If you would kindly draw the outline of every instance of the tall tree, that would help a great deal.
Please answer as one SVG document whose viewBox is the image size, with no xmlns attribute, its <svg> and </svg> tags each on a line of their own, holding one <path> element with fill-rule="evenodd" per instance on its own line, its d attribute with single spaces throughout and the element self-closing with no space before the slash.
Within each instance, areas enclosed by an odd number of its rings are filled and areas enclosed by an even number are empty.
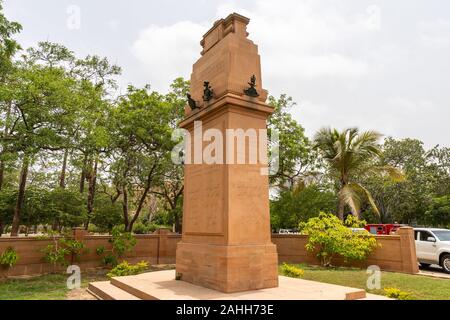
<svg viewBox="0 0 450 320">
<path fill-rule="evenodd" d="M 39 64 L 31 56 L 24 56 L 24 60 L 20 63 L 9 86 L 10 93 L 11 115 L 13 124 L 10 130 L 10 135 L 7 140 L 9 150 L 20 153 L 22 161 L 17 202 L 14 215 L 11 234 L 16 236 L 19 229 L 21 212 L 23 205 L 23 199 L 25 192 L 29 166 L 35 156 L 42 150 L 60 150 L 65 143 L 66 129 L 72 123 L 72 111 L 77 100 L 73 99 L 74 92 L 78 91 L 77 82 L 66 74 L 63 68 Z"/>
<path fill-rule="evenodd" d="M 427 224 L 425 213 L 433 203 L 433 198 L 448 195 L 450 178 L 448 166 L 445 155 L 445 148 L 440 148 L 436 147 L 429 151 L 425 150 L 422 142 L 416 139 L 409 138 L 398 140 L 388 137 L 385 141 L 382 147 L 383 153 L 378 166 L 394 166 L 399 168 L 405 173 L 405 179 L 399 183 L 393 183 L 384 177 L 374 176 L 360 178 L 364 184 L 371 192 L 380 211 L 382 222 L 395 222 L 411 224 Z"/>
<path fill-rule="evenodd" d="M 170 150 L 172 145 L 170 123 L 171 109 L 163 96 L 156 92 L 151 92 L 148 87 L 140 89 L 129 86 L 127 95 L 120 97 L 117 105 L 112 111 L 109 123 L 111 138 L 111 151 L 110 156 L 113 161 L 111 167 L 113 183 L 117 189 L 121 191 L 121 199 L 123 210 L 123 218 L 126 231 L 131 231 L 134 223 L 144 209 L 148 196 L 161 173 L 161 164 L 166 150 Z"/>
<path fill-rule="evenodd" d="M 323 128 L 317 132 L 314 138 L 314 145 L 320 152 L 327 163 L 331 175 L 335 177 L 338 183 L 338 217 L 343 221 L 345 208 L 347 205 L 355 217 L 359 217 L 362 201 L 366 199 L 378 215 L 379 211 L 369 191 L 361 184 L 355 181 L 355 177 L 364 174 L 373 174 L 388 173 L 393 179 L 402 179 L 402 173 L 394 167 L 390 166 L 381 166 L 377 165 L 377 161 L 380 157 L 382 153 L 379 143 L 381 135 L 374 131 L 359 132 L 358 128 L 352 128 L 346 129 L 340 132 L 338 130 L 329 128 Z"/>
<path fill-rule="evenodd" d="M 156 187 L 152 189 L 152 193 L 160 197 L 163 201 L 164 205 L 169 213 L 169 216 L 173 222 L 175 232 L 181 233 L 182 229 L 182 200 L 184 188 L 184 171 L 182 165 L 173 163 L 170 156 L 170 150 L 166 149 L 164 153 L 166 155 L 162 158 L 161 167 L 161 173 Z M 168 105 L 170 122 L 170 129 L 173 130 L 178 127 L 178 123 L 184 116 L 184 108 L 187 103 L 186 96 L 189 90 L 190 82 L 180 78 L 176 78 L 171 85 L 171 91 L 165 96 L 165 100 Z"/>
<path fill-rule="evenodd" d="M 317 159 L 319 158 L 314 156 L 309 139 L 305 135 L 303 127 L 291 116 L 290 110 L 297 105 L 292 99 L 283 93 L 279 98 L 269 96 L 269 104 L 274 108 L 274 112 L 268 120 L 269 148 L 275 143 L 274 134 L 278 133 L 279 142 L 278 169 L 276 173 L 270 176 L 270 184 L 282 189 L 293 189 L 296 184 L 308 178 L 312 177 L 318 166 Z"/>
<path fill-rule="evenodd" d="M 85 228 L 88 229 L 90 218 L 93 213 L 98 177 L 98 171 L 102 156 L 106 154 L 108 147 L 107 134 L 107 129 L 108 117 L 113 103 L 110 98 L 110 90 L 117 88 L 115 77 L 121 73 L 121 68 L 111 63 L 105 58 L 90 55 L 85 58 L 76 60 L 72 72 L 75 77 L 80 80 L 84 88 L 84 100 L 76 131 L 73 136 L 74 146 L 80 158 L 76 160 L 81 168 L 80 172 L 79 189 L 80 193 L 84 193 L 86 180 L 88 184 L 87 193 L 87 214 L 88 218 L 85 224 Z"/>
<path fill-rule="evenodd" d="M 10 21 L 7 19 L 3 13 L 3 1 L 0 0 L 0 122 L 1 130 L 0 134 L 3 139 L 1 144 L 0 157 L 0 191 L 3 188 L 6 163 L 9 157 L 3 141 L 8 137 L 11 124 L 11 106 L 7 99 L 8 91 L 5 87 L 14 68 L 12 59 L 18 50 L 20 50 L 20 46 L 16 40 L 12 37 L 21 31 L 22 27 L 19 23 Z M 4 224 L 0 216 L 0 236 L 2 235 Z"/>
</svg>

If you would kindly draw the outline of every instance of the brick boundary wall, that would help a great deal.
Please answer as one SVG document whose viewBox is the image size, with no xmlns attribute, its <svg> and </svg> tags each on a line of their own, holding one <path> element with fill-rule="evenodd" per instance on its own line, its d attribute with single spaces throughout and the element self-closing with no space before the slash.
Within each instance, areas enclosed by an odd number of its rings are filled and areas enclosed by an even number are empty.
<svg viewBox="0 0 450 320">
<path fill-rule="evenodd" d="M 397 235 L 383 236 L 376 236 L 377 242 L 382 246 L 374 251 L 365 262 L 346 263 L 340 258 L 333 259 L 333 264 L 343 266 L 366 267 L 370 265 L 378 265 L 382 270 L 409 273 L 418 273 L 418 267 L 416 255 L 413 229 L 408 227 L 401 227 Z M 33 237 L 0 237 L 0 254 L 9 247 L 13 247 L 19 256 L 18 263 L 8 271 L 8 276 L 35 275 L 48 273 L 53 271 L 52 266 L 45 262 L 42 250 L 48 245 L 54 243 L 50 240 Z M 137 243 L 133 252 L 123 258 L 131 263 L 135 263 L 144 260 L 152 264 L 174 264 L 177 244 L 181 239 L 181 235 L 172 233 L 167 229 L 159 229 L 155 233 L 147 235 L 136 235 Z M 288 235 L 272 234 L 272 242 L 277 245 L 279 262 L 319 264 L 314 255 L 306 251 L 307 236 L 301 235 Z M 81 229 L 75 228 L 74 233 L 74 238 L 83 242 L 88 250 L 76 263 L 83 269 L 102 267 L 101 256 L 97 255 L 96 249 L 102 246 L 110 250 L 109 236 L 97 235 L 91 235 Z"/>
<path fill-rule="evenodd" d="M 364 261 L 358 262 L 345 263 L 343 259 L 339 257 L 333 259 L 333 265 L 366 268 L 371 265 L 375 265 L 379 266 L 381 270 L 392 271 L 407 273 L 415 273 L 419 272 L 415 245 L 413 228 L 407 227 L 401 227 L 396 235 L 391 235 L 375 236 L 377 243 L 381 245 Z M 303 235 L 285 235 L 273 234 L 272 241 L 277 247 L 279 258 L 279 262 L 317 264 L 319 263 L 313 252 L 308 252 L 305 248 L 309 237 Z"/>
</svg>

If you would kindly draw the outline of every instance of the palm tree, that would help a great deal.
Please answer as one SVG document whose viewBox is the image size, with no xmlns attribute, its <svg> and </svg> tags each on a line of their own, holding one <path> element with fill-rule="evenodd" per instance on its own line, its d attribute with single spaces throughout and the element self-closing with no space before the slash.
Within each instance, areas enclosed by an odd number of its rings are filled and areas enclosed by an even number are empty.
<svg viewBox="0 0 450 320">
<path fill-rule="evenodd" d="M 330 167 L 330 173 L 336 177 L 339 181 L 338 204 L 338 217 L 343 221 L 345 206 L 348 206 L 355 217 L 359 218 L 360 208 L 363 201 L 367 200 L 375 212 L 379 215 L 378 209 L 369 191 L 359 183 L 351 180 L 356 176 L 370 174 L 381 174 L 386 173 L 395 180 L 401 180 L 404 176 L 399 170 L 390 166 L 383 166 L 378 164 L 382 153 L 379 143 L 381 136 L 377 131 L 371 131 L 359 132 L 358 128 L 349 128 L 340 132 L 336 129 L 324 128 L 317 132 L 314 138 L 314 146 L 321 154 Z"/>
</svg>

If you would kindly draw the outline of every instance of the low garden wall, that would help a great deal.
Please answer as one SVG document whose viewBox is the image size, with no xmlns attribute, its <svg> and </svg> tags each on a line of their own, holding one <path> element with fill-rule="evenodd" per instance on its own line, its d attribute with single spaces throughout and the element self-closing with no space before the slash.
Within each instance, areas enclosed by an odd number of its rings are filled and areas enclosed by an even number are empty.
<svg viewBox="0 0 450 320">
<path fill-rule="evenodd" d="M 359 267 L 365 267 L 369 265 L 377 265 L 383 270 L 411 273 L 418 272 L 413 231 L 413 228 L 401 228 L 397 235 L 387 236 L 376 236 L 377 242 L 382 245 L 375 250 L 367 260 L 363 262 L 349 264 L 338 258 L 334 259 L 332 264 Z M 42 250 L 54 242 L 52 240 L 33 237 L 22 237 L 12 238 L 2 237 L 0 241 L 0 253 L 4 252 L 8 247 L 14 248 L 19 257 L 17 264 L 8 271 L 8 276 L 31 275 L 44 274 L 52 271 L 52 266 L 45 262 Z M 151 264 L 174 264 L 177 243 L 181 240 L 181 235 L 172 233 L 165 229 L 160 229 L 153 234 L 145 235 L 136 235 L 137 243 L 132 253 L 128 254 L 124 257 L 127 261 L 134 263 L 143 260 L 147 261 Z M 286 235 L 274 234 L 271 241 L 278 246 L 279 262 L 317 264 L 318 262 L 314 255 L 306 251 L 307 236 L 299 235 Z M 96 251 L 100 246 L 110 250 L 109 236 L 91 235 L 80 229 L 74 229 L 74 238 L 83 242 L 87 251 L 75 263 L 83 269 L 93 268 L 102 266 L 101 257 Z"/>
<path fill-rule="evenodd" d="M 409 227 L 401 227 L 396 235 L 389 235 L 375 236 L 377 242 L 380 246 L 363 262 L 357 262 L 345 263 L 343 259 L 338 256 L 332 260 L 333 265 L 365 268 L 371 265 L 379 266 L 381 270 L 394 271 L 408 273 L 415 273 L 419 272 L 417 260 L 413 229 Z M 309 252 L 304 248 L 309 238 L 304 235 L 284 235 L 274 234 L 272 237 L 272 242 L 277 245 L 279 262 L 318 264 L 318 260 L 313 253 Z"/>
</svg>

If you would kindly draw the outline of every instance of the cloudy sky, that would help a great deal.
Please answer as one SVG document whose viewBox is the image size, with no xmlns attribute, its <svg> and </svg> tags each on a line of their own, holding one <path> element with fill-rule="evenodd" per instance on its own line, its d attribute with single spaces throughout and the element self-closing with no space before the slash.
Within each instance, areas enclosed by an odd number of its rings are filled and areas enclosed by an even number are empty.
<svg viewBox="0 0 450 320">
<path fill-rule="evenodd" d="M 120 82 L 123 91 L 128 83 L 136 85 L 150 84 L 156 90 L 165 91 L 172 80 L 179 76 L 189 78 L 192 64 L 198 59 L 201 49 L 199 41 L 215 20 L 235 11 L 250 18 L 249 37 L 257 43 L 262 57 L 263 85 L 274 96 L 285 93 L 293 97 L 298 104 L 291 112 L 305 128 L 310 137 L 321 126 L 345 127 L 356 126 L 365 129 L 374 129 L 397 138 L 414 137 L 423 140 L 428 148 L 436 144 L 450 146 L 450 0 L 420 0 L 317 0 L 311 1 L 289 0 L 254 0 L 238 1 L 204 0 L 177 1 L 169 0 L 130 0 L 126 1 L 98 0 L 5 0 L 5 11 L 9 19 L 21 22 L 24 29 L 19 39 L 23 47 L 31 46 L 42 40 L 62 43 L 80 55 L 95 54 L 106 56 L 124 69 Z"/>
</svg>

